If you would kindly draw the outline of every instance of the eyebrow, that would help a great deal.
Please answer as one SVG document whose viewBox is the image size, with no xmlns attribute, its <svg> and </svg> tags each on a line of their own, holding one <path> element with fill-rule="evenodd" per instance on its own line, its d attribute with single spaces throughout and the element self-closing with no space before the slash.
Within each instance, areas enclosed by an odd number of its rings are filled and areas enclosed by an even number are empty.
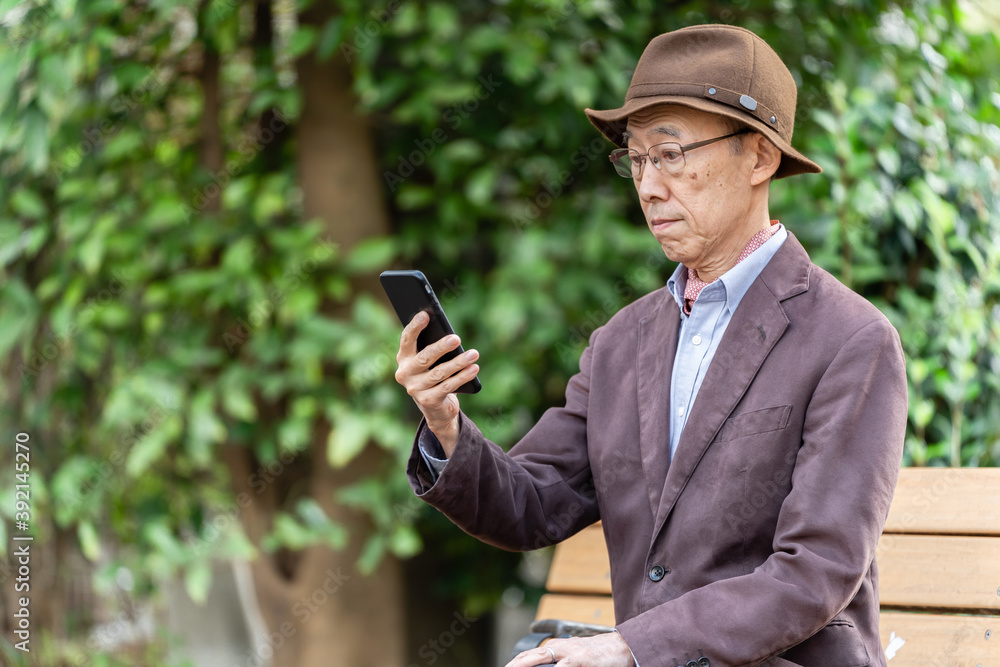
<svg viewBox="0 0 1000 667">
<path fill-rule="evenodd" d="M 680 132 L 675 126 L 660 125 L 649 130 L 648 134 L 664 134 L 674 138 L 680 138 Z M 623 142 L 626 143 L 635 136 L 635 134 L 627 130 L 623 132 Z"/>
</svg>

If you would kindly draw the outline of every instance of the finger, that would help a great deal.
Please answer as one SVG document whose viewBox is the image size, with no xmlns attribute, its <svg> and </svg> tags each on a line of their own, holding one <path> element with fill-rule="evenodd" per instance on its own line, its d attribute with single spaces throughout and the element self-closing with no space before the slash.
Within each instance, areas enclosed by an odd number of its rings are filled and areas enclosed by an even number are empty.
<svg viewBox="0 0 1000 667">
<path fill-rule="evenodd" d="M 455 374 L 431 386 L 411 392 L 411 395 L 420 406 L 432 409 L 447 402 L 449 395 L 456 393 L 461 386 L 475 378 L 479 371 L 479 365 L 471 364 Z"/>
<path fill-rule="evenodd" d="M 436 386 L 469 368 L 479 357 L 478 350 L 469 350 L 451 360 L 433 367 L 416 377 L 415 385 L 418 390 L 428 389 Z"/>
<path fill-rule="evenodd" d="M 426 327 L 429 322 L 429 316 L 425 311 L 419 311 L 404 328 L 400 340 L 400 355 L 411 356 L 416 354 L 417 339 L 421 331 Z"/>
<path fill-rule="evenodd" d="M 457 348 L 461 342 L 458 336 L 454 334 L 450 334 L 421 350 L 416 354 L 415 361 L 418 368 L 425 369 L 429 368 L 443 355 L 448 352 Z"/>
<path fill-rule="evenodd" d="M 461 387 L 475 378 L 480 370 L 478 364 L 471 364 L 460 372 L 452 376 L 440 385 L 442 391 L 448 394 L 455 393 Z"/>
<path fill-rule="evenodd" d="M 553 663 L 550 652 L 544 647 L 534 648 L 519 654 L 504 667 L 533 667 L 539 665 L 548 665 Z"/>
</svg>

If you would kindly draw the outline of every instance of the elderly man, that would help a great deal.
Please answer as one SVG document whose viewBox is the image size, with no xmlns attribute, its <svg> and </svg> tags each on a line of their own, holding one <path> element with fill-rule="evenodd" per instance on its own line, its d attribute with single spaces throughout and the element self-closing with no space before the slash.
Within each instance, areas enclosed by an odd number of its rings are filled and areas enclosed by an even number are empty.
<svg viewBox="0 0 1000 667">
<path fill-rule="evenodd" d="M 585 112 L 596 127 L 620 148 L 610 155 L 616 172 L 634 182 L 649 228 L 668 258 L 680 263 L 667 285 L 624 308 L 593 335 L 567 388 L 565 407 L 551 409 L 507 455 L 460 412 L 454 390 L 478 373 L 476 350 L 433 369 L 430 364 L 459 341 L 451 336 L 418 352 L 415 339 L 427 320 L 421 313 L 402 331 L 397 376 L 424 414 L 407 472 L 415 492 L 473 536 L 505 549 L 524 550 L 559 542 L 600 518 L 609 550 L 617 631 L 594 637 L 558 640 L 514 658 L 509 667 L 549 664 L 618 667 L 785 665 L 852 667 L 885 664 L 878 633 L 878 586 L 875 551 L 892 496 L 900 464 L 907 408 L 905 366 L 897 333 L 881 313 L 813 263 L 794 236 L 769 215 L 768 192 L 771 179 L 821 170 L 791 146 L 797 87 L 782 61 L 762 39 L 742 28 L 715 25 L 684 28 L 652 39 L 638 63 L 623 108 Z"/>
</svg>

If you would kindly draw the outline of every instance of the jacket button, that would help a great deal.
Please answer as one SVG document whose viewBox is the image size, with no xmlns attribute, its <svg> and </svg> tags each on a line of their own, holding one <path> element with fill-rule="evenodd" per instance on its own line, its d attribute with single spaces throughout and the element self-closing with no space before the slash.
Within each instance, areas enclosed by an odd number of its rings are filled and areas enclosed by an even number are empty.
<svg viewBox="0 0 1000 667">
<path fill-rule="evenodd" d="M 663 579 L 668 570 L 659 565 L 654 565 L 651 569 L 649 573 L 649 577 L 652 581 L 657 582 Z"/>
<path fill-rule="evenodd" d="M 699 667 L 710 667 L 710 662 L 708 658 L 706 657 L 701 657 L 698 662 Z"/>
<path fill-rule="evenodd" d="M 692 660 L 687 663 L 686 662 L 686 667 L 699 667 L 699 663 L 694 660 Z"/>
</svg>

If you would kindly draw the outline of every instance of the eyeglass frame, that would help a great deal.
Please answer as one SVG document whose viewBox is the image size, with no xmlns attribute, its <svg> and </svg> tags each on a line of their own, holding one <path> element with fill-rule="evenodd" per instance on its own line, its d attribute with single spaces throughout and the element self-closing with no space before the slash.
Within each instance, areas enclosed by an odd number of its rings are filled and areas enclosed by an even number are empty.
<svg viewBox="0 0 1000 667">
<path fill-rule="evenodd" d="M 674 142 L 663 142 L 653 145 L 644 153 L 636 152 L 640 162 L 639 174 L 632 174 L 630 157 L 629 174 L 623 174 L 618 168 L 621 157 L 630 156 L 634 149 L 624 148 L 617 148 L 609 154 L 609 160 L 613 165 L 617 174 L 624 178 L 640 179 L 643 175 L 644 167 L 650 157 L 649 153 L 656 147 L 667 144 L 673 144 L 677 147 L 681 155 L 682 163 L 679 169 L 667 173 L 676 174 L 683 170 L 686 165 L 686 152 L 704 146 L 726 139 L 753 131 L 752 128 L 746 127 L 730 134 L 684 145 Z M 654 164 L 657 170 L 662 172 L 663 168 Z"/>
</svg>

